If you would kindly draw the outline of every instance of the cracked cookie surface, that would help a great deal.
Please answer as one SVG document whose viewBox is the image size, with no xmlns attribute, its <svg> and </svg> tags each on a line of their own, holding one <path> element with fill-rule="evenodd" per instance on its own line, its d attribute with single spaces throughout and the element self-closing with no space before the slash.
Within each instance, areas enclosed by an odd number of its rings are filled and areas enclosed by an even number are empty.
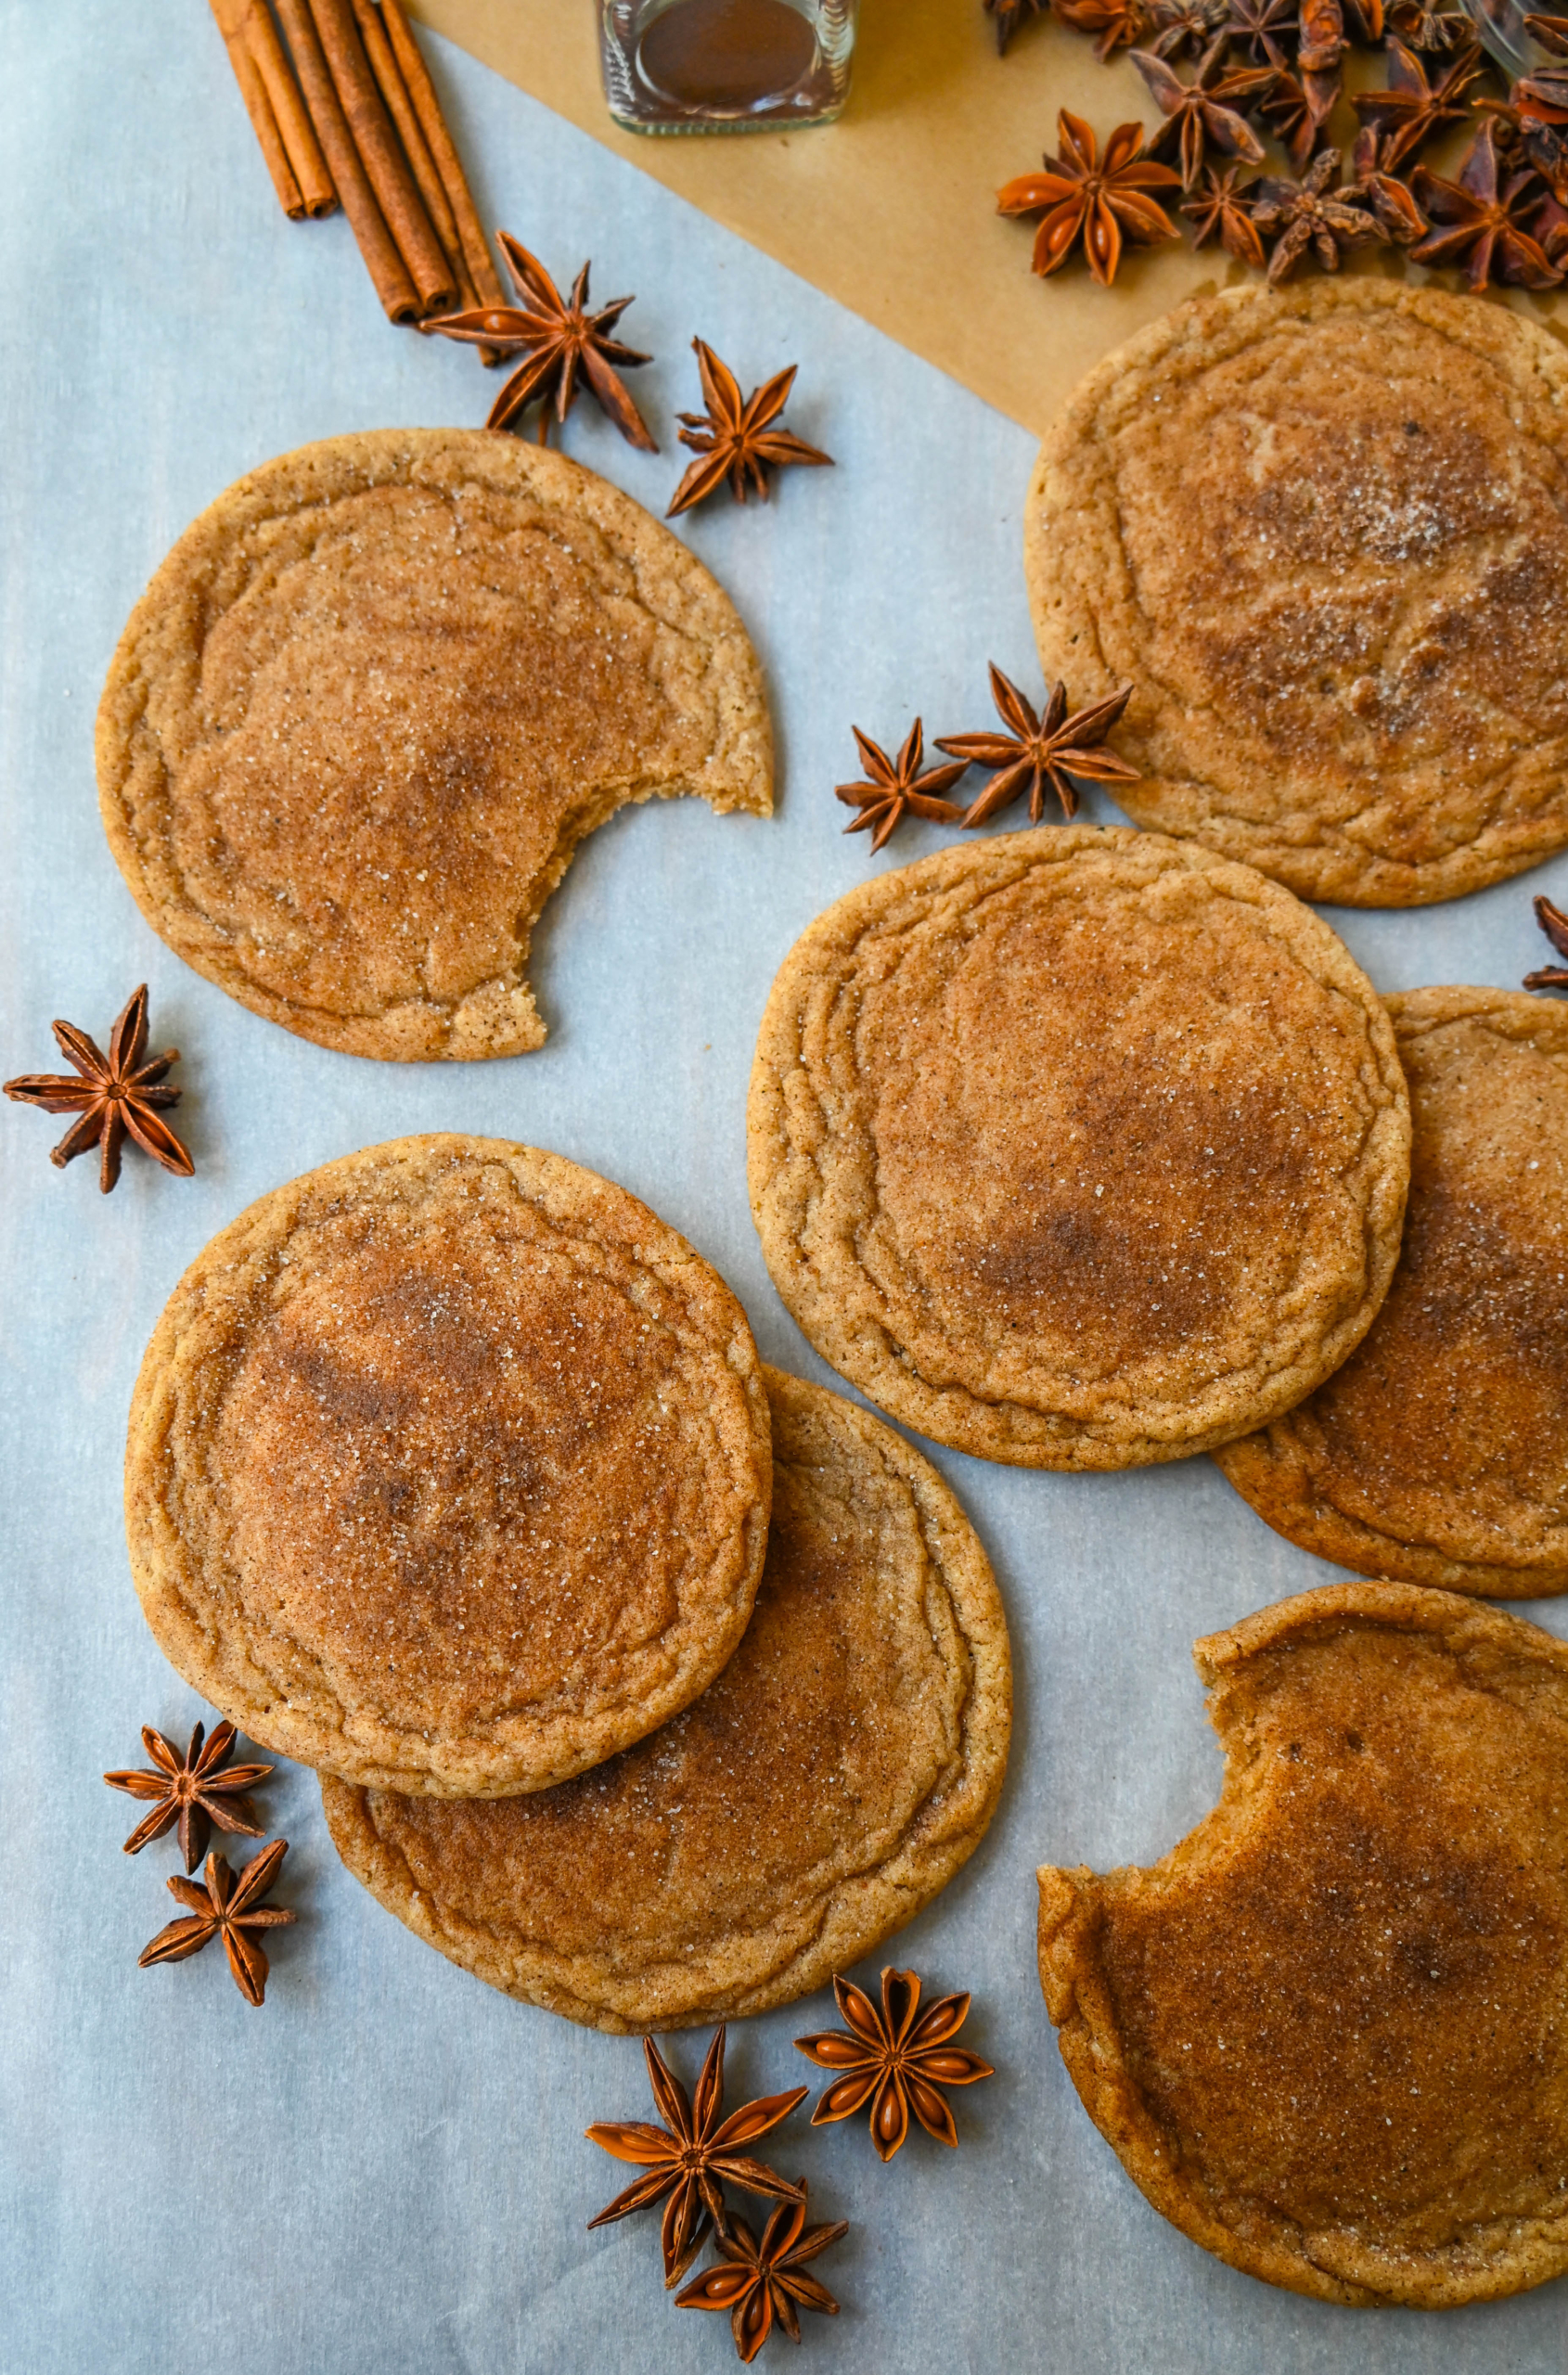
<svg viewBox="0 0 1568 2375">
<path fill-rule="evenodd" d="M 1539 1628 L 1469 1599 L 1399 1584 L 1343 1583 L 1284 1601 L 1194 1648 L 1227 1764 L 1220 1804 L 1189 1837 L 1150 1868 L 1040 1869 L 1039 1958 L 1046 2002 L 1071 2078 L 1091 2117 L 1152 2205 L 1209 2253 L 1264 2281 L 1343 2304 L 1446 2308 L 1522 2291 L 1568 2271 L 1568 1649 Z"/>
<path fill-rule="evenodd" d="M 1273 291 L 1249 289 L 1181 305 L 1096 367 L 1042 447 L 1027 502 L 1024 561 L 1046 676 L 1065 677 L 1075 703 L 1134 684 L 1115 744 L 1144 776 L 1114 795 L 1139 824 L 1196 838 L 1315 900 L 1392 907 L 1446 899 L 1513 874 L 1568 843 L 1568 355 L 1548 331 L 1501 305 L 1363 276 Z"/>
<path fill-rule="evenodd" d="M 774 1284 L 816 1350 L 895 1418 L 958 1449 L 1025 1466 L 1112 1469 L 1181 1457 L 1238 1435 L 1304 1397 L 1360 1340 L 1383 1297 L 1397 1252 L 1408 1168 L 1407 1098 L 1386 1012 L 1330 928 L 1282 888 L 1189 841 L 1079 825 L 967 843 L 869 881 L 818 917 L 788 956 L 769 996 L 753 1068 L 748 1119 L 752 1207 Z"/>
<path fill-rule="evenodd" d="M 630 1751 L 554 1791 L 482 1804 L 414 1799 L 323 1778 L 323 1800 L 333 1840 L 350 1870 L 421 1938 L 493 1985 L 598 2029 L 633 2034 L 750 2014 L 812 1992 L 914 1916 L 962 1865 L 983 1835 L 1003 1780 L 1011 1717 L 1008 1627 L 986 1557 L 955 1497 L 929 1463 L 877 1419 L 823 1389 L 766 1369 L 775 1453 L 775 1496 L 766 1565 L 751 1625 L 724 1672 L 686 1712 Z"/>
<path fill-rule="evenodd" d="M 100 805 L 111 849 L 146 918 L 179 956 L 240 1002 L 318 1045 L 400 1061 L 513 1055 L 546 1037 L 526 977 L 532 929 L 581 839 L 627 802 L 692 791 L 719 810 L 771 811 L 771 735 L 758 661 L 728 597 L 688 549 L 630 498 L 565 456 L 485 431 L 408 430 L 340 437 L 275 459 L 229 488 L 179 538 L 128 621 L 99 707 L 96 747 Z"/>
<path fill-rule="evenodd" d="M 1491 1596 L 1526 1598 L 1568 1590 L 1568 1008 L 1536 996 L 1482 988 L 1436 987 L 1387 1000 L 1412 1096 L 1413 1138 L 1410 1200 L 1400 1258 L 1388 1296 L 1367 1338 L 1339 1370 L 1292 1412 L 1215 1455 L 1227 1478 L 1277 1533 L 1356 1572 Z"/>
<path fill-rule="evenodd" d="M 761 1369 L 739 1303 L 689 1246 L 626 1191 L 557 1156 L 496 1139 L 434 1135 L 394 1141 L 326 1165 L 260 1200 L 207 1246 L 175 1289 L 147 1350 L 132 1403 L 125 1508 L 133 1574 L 151 1629 L 177 1670 L 251 1737 L 281 1753 L 353 1778 L 418 1792 L 487 1796 L 546 1787 L 640 1739 L 702 1691 L 745 1632 L 765 1553 L 770 1485 L 769 1421 Z"/>
</svg>

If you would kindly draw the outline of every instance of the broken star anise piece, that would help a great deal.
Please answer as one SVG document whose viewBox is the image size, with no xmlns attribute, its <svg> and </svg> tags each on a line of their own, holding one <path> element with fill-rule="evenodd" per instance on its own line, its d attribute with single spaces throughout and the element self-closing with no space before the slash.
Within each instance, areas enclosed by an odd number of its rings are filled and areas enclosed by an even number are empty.
<svg viewBox="0 0 1568 2375">
<path fill-rule="evenodd" d="M 1352 179 L 1343 193 L 1346 199 L 1370 210 L 1387 238 L 1395 245 L 1408 248 L 1426 234 L 1429 225 L 1405 181 L 1384 170 L 1382 160 L 1383 142 L 1375 126 L 1366 124 L 1357 135 L 1352 152 Z"/>
<path fill-rule="evenodd" d="M 843 1978 L 834 1978 L 835 1996 L 848 2028 L 795 2039 L 797 2048 L 820 2066 L 842 2073 L 825 2091 L 813 2112 L 812 2125 L 830 2124 L 854 2115 L 870 2102 L 870 2132 L 880 2160 L 890 2162 L 906 2138 L 910 2111 L 930 2135 L 956 2149 L 958 2132 L 942 2087 L 971 2084 L 995 2074 L 992 2066 L 950 2042 L 967 2018 L 971 1999 L 968 1993 L 949 1995 L 934 2002 L 917 2019 L 922 1984 L 915 1972 L 889 1968 L 881 1972 L 881 2012 L 863 1991 Z"/>
<path fill-rule="evenodd" d="M 1362 124 L 1373 124 L 1384 137 L 1383 169 L 1392 173 L 1438 129 L 1465 118 L 1472 104 L 1466 94 L 1486 68 L 1473 43 L 1452 58 L 1434 82 L 1422 59 L 1394 38 L 1387 44 L 1388 84 L 1384 90 L 1356 93 L 1351 101 Z"/>
<path fill-rule="evenodd" d="M 1549 965 L 1528 973 L 1523 980 L 1525 989 L 1568 989 L 1568 917 L 1548 897 L 1536 894 L 1533 903 L 1536 921 L 1555 951 L 1565 961 L 1561 965 Z"/>
<path fill-rule="evenodd" d="M 1012 179 L 997 194 L 998 212 L 1009 217 L 1042 212 L 1033 254 L 1033 271 L 1045 277 L 1064 266 L 1081 236 L 1093 277 L 1107 287 L 1113 281 L 1126 238 L 1142 245 L 1179 237 L 1176 227 L 1149 192 L 1179 187 L 1179 176 L 1167 166 L 1145 159 L 1142 124 L 1125 123 L 1113 130 L 1101 162 L 1097 136 L 1086 122 L 1064 109 L 1059 113 L 1059 157 L 1045 160 L 1045 172 Z"/>
<path fill-rule="evenodd" d="M 769 2216 L 760 2244 L 744 2218 L 736 2215 L 716 2238 L 722 2259 L 702 2272 L 676 2299 L 677 2307 L 730 2312 L 733 2336 L 740 2361 L 750 2364 L 763 2348 L 776 2318 L 793 2343 L 801 2340 L 798 2305 L 827 2315 L 837 2315 L 838 2303 L 818 2280 L 803 2273 L 804 2265 L 849 2231 L 845 2221 L 805 2228 L 806 2197 L 803 2179 L 797 2202 L 783 2204 Z"/>
<path fill-rule="evenodd" d="M 1265 268 L 1266 259 L 1260 236 L 1252 219 L 1250 191 L 1253 185 L 1240 185 L 1240 167 L 1230 166 L 1222 173 L 1212 166 L 1205 166 L 1202 184 L 1195 197 L 1182 206 L 1181 212 L 1194 222 L 1193 246 L 1200 250 L 1216 236 L 1228 254 L 1260 271 Z"/>
<path fill-rule="evenodd" d="M 1446 55 L 1472 45 L 1475 38 L 1475 22 L 1464 9 L 1450 9 L 1440 0 L 1394 0 L 1388 11 L 1388 26 L 1410 50 L 1433 55 Z"/>
<path fill-rule="evenodd" d="M 666 2289 L 679 2282 L 713 2225 L 722 2238 L 727 2224 L 721 2186 L 726 2180 L 748 2191 L 788 2204 L 804 2204 L 804 2186 L 790 2183 L 740 2150 L 779 2124 L 809 2090 L 804 2086 L 752 2102 L 723 2119 L 725 2028 L 721 2025 L 709 2048 L 691 2100 L 649 2036 L 643 2040 L 651 2088 L 663 2126 L 644 2123 L 596 2123 L 585 2131 L 587 2138 L 615 2158 L 648 2170 L 589 2223 L 590 2230 L 621 2219 L 668 2196 L 661 2227 Z"/>
<path fill-rule="evenodd" d="M 1068 717 L 1066 687 L 1060 681 L 1053 687 L 1042 720 L 1017 687 L 992 663 L 990 670 L 991 690 L 1007 734 L 986 733 L 940 738 L 936 747 L 966 762 L 994 770 L 991 782 L 963 815 L 965 828 L 976 827 L 1028 791 L 1030 823 L 1041 823 L 1047 786 L 1056 794 L 1066 818 L 1076 813 L 1078 795 L 1073 776 L 1098 781 L 1137 780 L 1137 771 L 1110 752 L 1097 748 L 1125 711 L 1133 688 L 1129 686 Z"/>
<path fill-rule="evenodd" d="M 1321 120 L 1314 98 L 1298 75 L 1287 69 L 1275 72 L 1270 89 L 1260 96 L 1255 111 L 1284 148 L 1297 176 L 1303 173 L 1317 150 L 1323 135 Z"/>
<path fill-rule="evenodd" d="M 665 517 L 674 517 L 701 503 L 727 479 L 736 500 L 745 502 L 749 481 L 762 499 L 767 499 L 767 469 L 790 465 L 833 466 L 831 457 L 774 424 L 787 403 L 799 366 L 790 366 L 743 399 L 733 373 L 702 340 L 692 340 L 707 409 L 703 415 L 680 414 L 679 441 L 700 457 L 686 469 Z"/>
<path fill-rule="evenodd" d="M 1488 120 L 1472 144 L 1455 181 L 1437 176 L 1419 165 L 1412 175 L 1413 194 L 1434 227 L 1410 252 L 1412 261 L 1430 266 L 1463 264 L 1470 288 L 1479 293 L 1493 280 L 1539 289 L 1557 285 L 1564 276 L 1535 234 L 1535 217 L 1542 203 L 1542 189 L 1533 168 L 1501 173 L 1496 152 L 1494 126 Z"/>
<path fill-rule="evenodd" d="M 1146 0 L 1052 0 L 1053 11 L 1059 20 L 1073 30 L 1096 34 L 1095 54 L 1099 62 L 1107 62 L 1118 50 L 1143 41 L 1152 30 L 1152 12 Z"/>
<path fill-rule="evenodd" d="M 1156 56 L 1165 59 L 1188 56 L 1204 58 L 1217 40 L 1222 56 L 1227 41 L 1224 29 L 1227 11 L 1226 0 L 1154 0 L 1150 50 Z"/>
<path fill-rule="evenodd" d="M 205 1740 L 203 1724 L 197 1723 L 183 1758 L 167 1738 L 151 1727 L 143 1727 L 142 1740 L 155 1769 L 120 1769 L 103 1775 L 106 1784 L 138 1799 L 154 1801 L 153 1808 L 124 1842 L 124 1852 L 134 1855 L 177 1824 L 179 1847 L 187 1874 L 193 1871 L 205 1854 L 213 1824 L 225 1832 L 260 1838 L 262 1830 L 247 1791 L 274 1772 L 270 1763 L 228 1766 L 238 1735 L 235 1725 L 225 1720 Z"/>
<path fill-rule="evenodd" d="M 1338 271 L 1345 250 L 1387 237 L 1375 214 L 1350 202 L 1349 192 L 1339 190 L 1340 151 L 1330 148 L 1322 151 L 1301 182 L 1262 176 L 1253 186 L 1253 220 L 1261 231 L 1276 240 L 1266 276 L 1271 286 L 1282 280 L 1310 250 L 1324 271 Z"/>
<path fill-rule="evenodd" d="M 1005 55 L 1013 34 L 1025 19 L 1031 19 L 1042 13 L 1046 0 L 984 0 L 985 10 L 994 16 L 998 55 Z"/>
<path fill-rule="evenodd" d="M 617 372 L 651 360 L 610 335 L 634 300 L 624 296 L 589 314 L 589 263 L 583 264 L 568 298 L 564 298 L 542 263 L 506 231 L 495 236 L 521 303 L 513 307 L 492 307 L 425 318 L 418 327 L 463 342 L 525 353 L 525 360 L 500 390 L 485 426 L 506 430 L 533 402 L 540 402 L 537 442 L 546 443 L 552 405 L 557 421 L 563 424 L 576 397 L 580 372 L 604 411 L 628 443 L 651 453 L 658 447 Z"/>
<path fill-rule="evenodd" d="M 103 1193 L 110 1192 L 119 1179 L 122 1136 L 126 1134 L 166 1169 L 178 1176 L 190 1177 L 195 1168 L 188 1151 L 158 1113 L 180 1102 L 182 1089 L 160 1085 L 179 1056 L 175 1048 L 144 1061 L 148 1036 L 148 989 L 145 983 L 135 992 L 112 1027 L 107 1057 L 85 1033 L 58 1019 L 51 1025 L 58 1043 L 78 1075 L 23 1075 L 3 1084 L 7 1098 L 54 1112 L 75 1112 L 81 1115 L 51 1151 L 51 1162 L 61 1168 L 96 1144 L 101 1148 L 99 1183 Z"/>
<path fill-rule="evenodd" d="M 1255 165 L 1264 159 L 1264 147 L 1240 113 L 1226 103 L 1229 98 L 1257 96 L 1273 83 L 1273 71 L 1266 67 L 1227 73 L 1221 43 L 1203 58 L 1191 83 L 1184 83 L 1164 59 L 1149 51 L 1134 50 L 1131 56 L 1165 120 L 1147 147 L 1150 157 L 1178 157 L 1182 186 L 1189 191 L 1196 182 L 1209 148 Z"/>
<path fill-rule="evenodd" d="M 939 821 L 957 822 L 963 817 L 962 806 L 935 795 L 944 792 L 967 771 L 967 759 L 925 770 L 922 721 L 918 717 L 894 759 L 856 727 L 851 727 L 868 779 L 834 787 L 837 799 L 862 811 L 845 829 L 846 834 L 873 828 L 872 854 L 881 849 L 906 812 Z"/>
<path fill-rule="evenodd" d="M 140 1968 L 185 1959 L 201 1951 L 216 1936 L 222 1936 L 232 1975 L 248 2002 L 258 2007 L 263 2003 L 269 1967 L 264 1949 L 251 1932 L 295 1922 L 294 1911 L 263 1906 L 261 1900 L 270 1892 L 287 1851 L 287 1841 L 276 1840 L 253 1857 L 238 1878 L 221 1853 L 208 1855 L 202 1884 L 176 1875 L 167 1879 L 167 1889 L 189 1910 L 186 1917 L 172 1921 L 149 1943 L 137 1960 Z"/>
<path fill-rule="evenodd" d="M 1298 37 L 1298 0 L 1231 0 L 1224 29 L 1227 45 L 1243 47 L 1253 64 L 1283 69 Z"/>
</svg>

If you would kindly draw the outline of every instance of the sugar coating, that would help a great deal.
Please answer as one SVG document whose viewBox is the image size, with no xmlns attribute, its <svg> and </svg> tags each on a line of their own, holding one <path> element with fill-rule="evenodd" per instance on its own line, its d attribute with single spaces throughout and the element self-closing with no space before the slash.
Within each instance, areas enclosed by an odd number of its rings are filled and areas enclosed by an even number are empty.
<svg viewBox="0 0 1568 2375">
<path fill-rule="evenodd" d="M 1116 746 L 1144 775 L 1114 796 L 1137 822 L 1196 838 L 1275 877 L 1306 898 L 1399 906 L 1451 897 L 1519 871 L 1568 841 L 1568 360 L 1548 332 L 1501 306 L 1361 276 L 1278 291 L 1245 289 L 1180 306 L 1096 367 L 1042 448 L 1028 498 L 1024 554 L 1042 664 L 1085 702 L 1130 681 L 1136 687 Z"/>
<path fill-rule="evenodd" d="M 1568 1590 L 1568 1009 L 1538 996 L 1481 988 L 1430 987 L 1387 1001 L 1413 1101 L 1411 1195 L 1400 1258 L 1386 1301 L 1360 1347 L 1311 1397 L 1265 1430 L 1216 1453 L 1222 1470 L 1273 1528 L 1320 1556 L 1366 1573 L 1488 1596 L 1527 1597 Z"/>
<path fill-rule="evenodd" d="M 490 1795 L 546 1786 L 640 1738 L 700 1692 L 730 1654 L 749 1618 L 765 1552 L 771 1475 L 766 1400 L 744 1314 L 715 1274 L 635 1198 L 559 1158 L 496 1140 L 439 1136 L 400 1140 L 329 1164 L 261 1200 L 206 1248 L 176 1289 L 148 1350 L 133 1402 L 125 1489 L 133 1570 L 151 1627 L 180 1672 L 256 1740 L 329 1770 L 416 1791 Z"/>
<path fill-rule="evenodd" d="M 1110 1469 L 1181 1457 L 1242 1431 L 1306 1393 L 1359 1341 L 1382 1298 L 1397 1250 L 1408 1165 L 1408 1104 L 1386 1016 L 1370 985 L 1327 927 L 1280 888 L 1194 845 L 1120 829 L 1071 827 L 965 844 L 867 884 L 819 917 L 785 960 L 759 1033 L 748 1115 L 752 1204 L 774 1283 L 816 1348 L 894 1416 L 955 1447 L 1027 1466 Z"/>
<path fill-rule="evenodd" d="M 912 1917 L 964 1862 L 984 1832 L 1004 1777 L 1010 1721 L 1010 1670 L 1006 1623 L 985 1555 L 957 1502 L 930 1464 L 874 1419 L 822 1390 L 766 1370 L 775 1446 L 775 1496 L 766 1565 L 751 1625 L 723 1673 L 685 1713 L 635 1747 L 554 1790 L 481 1804 L 406 1797 L 322 1781 L 331 1835 L 351 1870 L 420 1936 L 493 1985 L 600 2029 L 632 2033 L 751 2013 L 810 1992 Z"/>
</svg>

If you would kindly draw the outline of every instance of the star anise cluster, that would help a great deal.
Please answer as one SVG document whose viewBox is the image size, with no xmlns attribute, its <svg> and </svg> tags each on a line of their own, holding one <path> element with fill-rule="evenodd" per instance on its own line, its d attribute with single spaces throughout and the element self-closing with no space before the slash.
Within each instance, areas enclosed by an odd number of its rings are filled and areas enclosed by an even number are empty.
<svg viewBox="0 0 1568 2375">
<path fill-rule="evenodd" d="M 1568 16 L 1531 16 L 1526 24 L 1548 60 L 1499 96 L 1471 17 L 1450 0 L 1050 0 L 1059 22 L 1093 36 L 1100 58 L 1129 53 L 1161 116 L 1158 125 L 1121 124 L 1106 142 L 1080 117 L 1060 115 L 1058 156 L 997 192 L 999 212 L 1039 217 L 1033 268 L 1043 276 L 1059 272 L 1080 246 L 1096 279 L 1110 284 L 1127 247 L 1177 236 L 1159 199 L 1179 186 L 1194 247 L 1217 242 L 1233 259 L 1279 281 L 1308 263 L 1334 272 L 1352 250 L 1369 244 L 1395 244 L 1423 265 L 1461 270 L 1472 290 L 1500 282 L 1539 289 L 1558 284 L 1568 268 Z M 1344 60 L 1354 48 L 1384 52 L 1383 87 L 1344 92 Z M 1433 140 L 1468 124 L 1472 138 L 1451 177 L 1435 173 L 1422 154 Z M 1282 148 L 1289 173 L 1266 171 L 1266 142 Z M 1006 0 L 991 0 L 1000 33 Z"/>
<path fill-rule="evenodd" d="M 756 2358 L 776 2325 L 798 2343 L 801 2308 L 836 2316 L 839 2304 L 806 2266 L 848 2232 L 845 2221 L 807 2226 L 807 2182 L 784 2178 L 743 2149 L 787 2120 L 808 2090 L 803 2086 L 746 2104 L 726 2117 L 723 2104 L 726 2031 L 722 2025 L 712 2040 L 691 2096 L 649 2036 L 641 2040 L 659 2122 L 595 2123 L 585 2132 L 589 2141 L 645 2172 L 588 2224 L 593 2229 L 663 2202 L 661 2240 L 666 2290 L 678 2285 L 707 2240 L 718 2256 L 677 2294 L 676 2307 L 729 2313 L 737 2356 L 746 2364 Z M 970 2011 L 968 1993 L 946 1996 L 920 2011 L 921 1982 L 914 1971 L 883 1971 L 881 2011 L 846 1978 L 834 1978 L 835 1995 L 849 2028 L 796 2040 L 799 2049 L 835 2074 L 813 2113 L 813 2126 L 836 2124 L 868 2107 L 875 2150 L 885 2163 L 906 2141 L 911 2119 L 950 2147 L 960 2140 L 944 2089 L 994 2076 L 991 2066 L 952 2042 Z M 726 2185 L 776 2203 L 760 2238 L 726 2200 Z"/>
<path fill-rule="evenodd" d="M 973 828 L 1027 795 L 1029 823 L 1038 826 L 1044 818 L 1047 790 L 1054 795 L 1065 818 L 1076 814 L 1079 781 L 1131 781 L 1138 771 L 1101 746 L 1125 712 L 1133 689 L 1129 686 L 1069 714 L 1067 687 L 1058 681 L 1040 713 L 994 662 L 989 670 L 993 699 L 1004 730 L 942 738 L 936 747 L 950 755 L 947 764 L 925 767 L 922 721 L 917 719 L 894 758 L 856 727 L 853 729 L 868 777 L 835 787 L 837 799 L 859 812 L 845 832 L 872 828 L 871 851 L 879 852 L 907 814 Z M 991 781 L 967 806 L 943 797 L 973 764 L 989 771 Z"/>
</svg>

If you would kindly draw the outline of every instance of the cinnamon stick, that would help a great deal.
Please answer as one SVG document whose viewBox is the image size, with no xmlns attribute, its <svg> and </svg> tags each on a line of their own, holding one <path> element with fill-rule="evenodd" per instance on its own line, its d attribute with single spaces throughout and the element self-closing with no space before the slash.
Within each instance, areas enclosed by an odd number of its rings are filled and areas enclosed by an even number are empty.
<svg viewBox="0 0 1568 2375">
<path fill-rule="evenodd" d="M 324 157 L 281 44 L 265 0 L 249 0 L 242 14 L 245 42 L 265 89 L 308 216 L 318 219 L 337 210 L 338 199 Z"/>
<path fill-rule="evenodd" d="M 448 308 L 456 293 L 456 283 L 400 148 L 395 131 L 375 83 L 349 0 L 308 0 L 315 25 L 328 63 L 338 96 L 383 218 L 399 249 L 418 293 L 422 314 Z"/>
<path fill-rule="evenodd" d="M 376 82 L 399 133 L 408 160 L 456 281 L 458 310 L 478 310 L 480 301 L 466 262 L 452 208 L 375 0 L 353 0 L 358 25 Z M 482 344 L 476 349 L 482 363 L 490 367 L 504 359 L 503 349 Z"/>
<path fill-rule="evenodd" d="M 286 153 L 276 114 L 241 29 L 246 0 L 211 0 L 212 12 L 224 38 L 230 63 L 280 204 L 289 219 L 302 219 L 307 208 Z"/>
<path fill-rule="evenodd" d="M 504 306 L 508 302 L 487 244 L 464 172 L 401 0 L 379 0 L 381 16 L 409 96 L 447 195 L 461 242 L 463 257 L 480 302 L 486 306 Z"/>
<path fill-rule="evenodd" d="M 415 319 L 420 311 L 420 300 L 377 201 L 341 107 L 307 0 L 276 0 L 277 12 L 288 38 L 301 87 L 337 191 L 385 313 L 395 322 Z"/>
</svg>

